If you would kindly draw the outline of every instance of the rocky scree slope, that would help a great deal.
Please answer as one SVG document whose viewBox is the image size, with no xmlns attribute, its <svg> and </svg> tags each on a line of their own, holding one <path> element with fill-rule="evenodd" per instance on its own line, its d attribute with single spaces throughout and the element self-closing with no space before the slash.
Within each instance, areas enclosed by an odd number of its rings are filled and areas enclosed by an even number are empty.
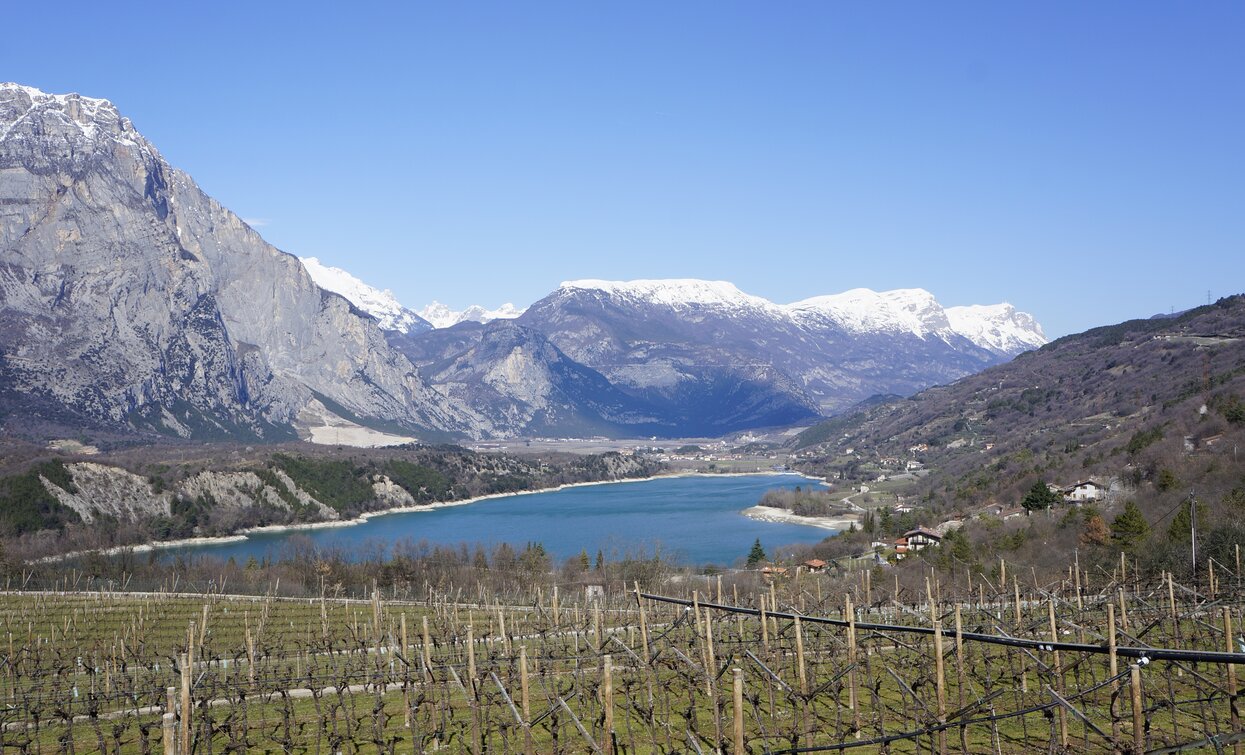
<svg viewBox="0 0 1245 755">
<path fill-rule="evenodd" d="M 110 102 L 74 95 L 51 95 L 12 83 L 0 85 L 0 380 L 4 430 L 13 433 L 40 421 L 69 428 L 108 427 L 191 437 L 289 437 L 301 410 L 318 405 L 317 393 L 358 417 L 391 421 L 413 430 L 476 435 L 492 431 L 471 409 L 430 389 L 403 356 L 389 347 L 377 322 L 341 297 L 318 288 L 297 258 L 273 248 L 240 219 L 203 193 L 186 174 L 172 167 Z"/>
</svg>

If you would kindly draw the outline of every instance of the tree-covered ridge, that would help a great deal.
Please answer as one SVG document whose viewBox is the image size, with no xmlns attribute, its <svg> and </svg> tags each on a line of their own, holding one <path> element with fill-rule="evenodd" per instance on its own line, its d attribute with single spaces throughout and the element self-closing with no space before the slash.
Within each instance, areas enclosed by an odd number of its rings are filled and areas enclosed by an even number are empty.
<svg viewBox="0 0 1245 755">
<path fill-rule="evenodd" d="M 0 537 L 10 537 L 42 529 L 60 530 L 72 523 L 81 522 L 80 517 L 72 510 L 62 505 L 51 493 L 43 482 L 44 479 L 66 490 L 73 491 L 73 482 L 63 464 L 58 460 L 50 460 L 35 465 L 23 473 L 0 478 Z"/>
<path fill-rule="evenodd" d="M 457 446 L 414 446 L 366 451 L 299 445 L 277 451 L 201 446 L 185 449 L 152 448 L 112 458 L 67 459 L 34 456 L 24 469 L 0 477 L 0 552 L 34 558 L 62 552 L 189 537 L 228 535 L 250 527 L 354 518 L 364 513 L 400 506 L 460 500 L 492 494 L 542 489 L 571 483 L 645 477 L 660 471 L 661 465 L 648 459 L 612 453 L 590 456 L 563 454 L 528 456 L 473 452 Z M 69 500 L 84 516 L 57 499 L 72 494 Z M 88 482 L 82 491 L 75 484 L 75 475 Z"/>
</svg>

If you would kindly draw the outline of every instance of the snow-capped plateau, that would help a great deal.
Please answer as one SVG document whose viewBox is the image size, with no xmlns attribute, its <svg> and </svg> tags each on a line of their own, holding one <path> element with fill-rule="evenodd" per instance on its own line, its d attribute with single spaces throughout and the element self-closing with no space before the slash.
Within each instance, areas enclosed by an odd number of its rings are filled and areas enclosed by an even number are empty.
<svg viewBox="0 0 1245 755">
<path fill-rule="evenodd" d="M 341 295 L 361 310 L 375 318 L 382 329 L 407 334 L 430 329 L 432 325 L 425 319 L 400 304 L 390 290 L 381 290 L 369 285 L 343 269 L 325 265 L 316 257 L 299 258 L 315 283 L 321 288 Z"/>
<path fill-rule="evenodd" d="M 587 279 L 563 282 L 559 288 L 559 292 L 588 291 L 598 291 L 612 297 L 678 308 L 694 306 L 708 306 L 722 308 L 757 309 L 772 309 L 776 305 L 763 298 L 746 294 L 730 282 L 693 279 L 665 279 L 622 281 L 610 281 Z"/>
<path fill-rule="evenodd" d="M 854 335 L 887 333 L 910 334 L 923 339 L 930 337 L 946 340 L 961 337 L 991 352 L 1011 355 L 1046 344 L 1047 340 L 1040 326 L 1031 315 L 1018 311 L 1008 303 L 944 308 L 929 291 L 917 288 L 877 292 L 866 288 L 857 288 L 841 293 L 814 297 L 789 304 L 780 304 L 744 292 L 729 282 L 687 279 L 622 281 L 580 280 L 561 283 L 557 294 L 572 295 L 581 292 L 595 292 L 623 304 L 656 306 L 676 310 L 698 307 L 712 308 L 728 315 L 766 316 L 789 323 L 805 330 L 836 327 Z"/>
<path fill-rule="evenodd" d="M 495 309 L 490 310 L 478 305 L 472 305 L 461 311 L 453 310 L 448 306 L 437 301 L 433 301 L 418 312 L 419 316 L 431 324 L 433 328 L 447 328 L 459 323 L 468 321 L 480 323 L 487 323 L 494 320 L 513 319 L 522 315 L 526 309 L 517 307 L 511 303 L 505 303 Z"/>
</svg>

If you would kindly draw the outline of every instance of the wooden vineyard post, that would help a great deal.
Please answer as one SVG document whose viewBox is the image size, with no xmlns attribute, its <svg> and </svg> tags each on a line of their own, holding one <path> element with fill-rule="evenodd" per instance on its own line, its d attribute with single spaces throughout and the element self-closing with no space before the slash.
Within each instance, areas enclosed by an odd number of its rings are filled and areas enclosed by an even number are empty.
<svg viewBox="0 0 1245 755">
<path fill-rule="evenodd" d="M 1073 567 L 1074 575 L 1074 587 L 1076 594 L 1076 599 L 1078 611 L 1083 611 L 1084 607 L 1082 595 L 1081 572 L 1079 566 L 1079 552 L 1074 552 L 1074 563 Z"/>
<path fill-rule="evenodd" d="M 743 686 L 743 671 L 738 668 L 732 668 L 732 677 L 733 693 L 732 697 L 733 705 L 733 745 L 732 754 L 739 755 L 745 754 L 744 733 Z"/>
<path fill-rule="evenodd" d="M 794 622 L 797 662 L 797 671 L 801 695 L 808 696 L 808 684 L 805 666 L 804 644 L 801 621 L 798 615 L 796 616 Z"/>
<path fill-rule="evenodd" d="M 647 664 L 651 663 L 645 607 L 640 595 L 638 580 L 635 584 L 636 597 L 639 611 L 639 620 L 641 637 L 642 653 L 642 659 Z"/>
<path fill-rule="evenodd" d="M 703 636 L 703 624 L 701 616 L 699 599 L 697 591 L 692 591 L 692 595 L 693 611 L 694 615 L 696 632 L 698 636 Z"/>
<path fill-rule="evenodd" d="M 847 639 L 848 643 L 848 662 L 850 669 L 848 673 L 848 704 L 853 714 L 853 731 L 860 731 L 860 718 L 857 700 L 857 673 L 854 667 L 857 661 L 857 644 L 855 622 L 855 612 L 853 603 L 850 595 L 845 595 L 845 602 L 844 615 L 848 625 Z"/>
<path fill-rule="evenodd" d="M 409 729 L 412 724 L 409 684 L 410 677 L 409 648 L 406 614 L 404 610 L 400 615 L 400 634 L 402 647 L 400 657 L 403 664 L 403 693 L 404 725 Z"/>
<path fill-rule="evenodd" d="M 527 656 L 527 650 L 526 645 L 520 646 L 520 680 L 521 706 L 523 717 L 525 721 L 530 721 L 530 693 Z"/>
<path fill-rule="evenodd" d="M 872 604 L 871 569 L 867 569 L 864 573 L 865 577 L 866 607 L 866 614 Z"/>
<path fill-rule="evenodd" d="M 1126 633 L 1129 629 L 1126 604 L 1123 587 L 1118 590 L 1118 596 L 1120 607 L 1120 626 Z"/>
<path fill-rule="evenodd" d="M 763 649 L 767 656 L 770 648 L 769 641 L 768 620 L 766 610 L 766 599 L 763 593 L 760 596 L 760 614 Z"/>
<path fill-rule="evenodd" d="M 162 742 L 164 755 L 177 755 L 178 749 L 178 740 L 175 707 L 176 689 L 169 686 L 166 691 L 167 699 L 165 712 L 162 718 Z"/>
<path fill-rule="evenodd" d="M 505 622 L 504 615 L 499 602 L 496 606 L 499 630 L 499 633 L 502 638 L 506 654 L 510 655 L 512 651 L 511 642 L 510 638 L 506 631 L 506 627 Z"/>
<path fill-rule="evenodd" d="M 599 603 L 594 610 L 594 637 L 595 649 L 598 651 L 604 648 L 603 625 L 602 609 Z"/>
<path fill-rule="evenodd" d="M 180 738 L 180 755 L 186 755 L 190 754 L 192 712 L 191 695 L 191 687 L 192 673 L 188 664 L 188 654 L 183 654 L 181 658 L 181 715 Z"/>
<path fill-rule="evenodd" d="M 430 649 L 431 645 L 428 619 L 427 615 L 421 616 L 422 630 L 422 651 L 424 663 L 424 674 L 426 683 L 431 683 L 432 679 L 431 672 L 431 662 Z"/>
<path fill-rule="evenodd" d="M 1226 667 L 1227 688 L 1229 695 L 1229 703 L 1231 726 L 1233 731 L 1240 731 L 1240 723 L 1236 705 L 1237 685 L 1235 666 L 1229 663 Z M 1226 606 L 1223 609 L 1223 620 L 1226 651 L 1230 653 L 1235 652 L 1230 608 Z M 1238 742 L 1233 745 L 1234 755 L 1240 755 L 1242 751 L 1242 745 Z"/>
<path fill-rule="evenodd" d="M 195 654 L 194 649 L 197 635 L 196 630 L 196 623 L 193 619 L 189 621 L 187 636 L 187 666 L 193 667 L 195 660 Z"/>
<path fill-rule="evenodd" d="M 712 617 L 710 611 L 706 610 L 704 625 L 704 657 L 706 665 L 706 691 L 710 698 L 714 696 L 713 674 L 716 667 L 716 660 L 713 640 Z"/>
<path fill-rule="evenodd" d="M 256 656 L 253 636 L 248 628 L 245 634 L 245 640 L 247 648 L 248 670 L 248 680 L 251 691 L 254 691 L 256 683 L 256 673 L 255 669 L 256 663 Z"/>
<path fill-rule="evenodd" d="M 554 585 L 552 590 L 551 609 L 555 625 L 560 624 L 558 593 L 558 589 L 557 585 Z"/>
<path fill-rule="evenodd" d="M 531 729 L 530 694 L 527 659 L 527 650 L 526 645 L 521 645 L 520 650 L 519 662 L 520 670 L 520 704 L 524 723 L 525 751 L 528 755 L 534 755 L 535 752 Z"/>
<path fill-rule="evenodd" d="M 603 750 L 606 755 L 613 755 L 614 703 L 612 677 L 611 655 L 605 654 L 603 658 L 602 699 L 604 723 L 603 740 Z"/>
<path fill-rule="evenodd" d="M 946 722 L 947 708 L 946 702 L 945 673 L 943 654 L 942 631 L 940 622 L 936 615 L 936 609 L 931 601 L 930 608 L 933 618 L 935 662 L 938 721 L 941 725 Z M 946 753 L 946 735 L 945 730 L 941 729 L 937 732 L 937 742 L 940 755 Z"/>
<path fill-rule="evenodd" d="M 716 575 L 716 601 L 719 605 L 723 603 L 722 578 L 722 575 Z"/>
<path fill-rule="evenodd" d="M 964 704 L 964 691 L 965 687 L 964 670 L 963 637 L 961 606 L 957 602 L 955 610 L 955 638 L 957 682 L 957 707 L 962 708 Z"/>
<path fill-rule="evenodd" d="M 1144 752 L 1144 722 L 1142 706 L 1142 688 L 1139 664 L 1131 664 L 1130 669 L 1130 684 L 1133 726 L 1133 752 L 1138 755 Z"/>
<path fill-rule="evenodd" d="M 1174 594 L 1174 582 L 1172 572 L 1166 572 L 1167 581 L 1169 602 L 1169 608 L 1170 616 L 1175 623 L 1176 618 L 1176 612 Z"/>
<path fill-rule="evenodd" d="M 1107 601 L 1107 633 L 1109 657 L 1109 672 L 1111 677 L 1115 677 L 1118 673 L 1117 641 L 1114 604 Z M 1117 716 L 1112 714 L 1112 730 L 1113 738 L 1117 743 L 1119 739 L 1119 724 Z M 1119 690 L 1119 681 L 1112 683 L 1111 689 L 1113 695 Z"/>
<path fill-rule="evenodd" d="M 1053 672 L 1055 676 L 1055 689 L 1062 695 L 1065 689 L 1060 653 L 1056 649 L 1053 653 Z M 1059 706 L 1056 712 L 1058 717 L 1060 741 L 1061 747 L 1067 749 L 1068 731 L 1065 708 Z M 1052 644 L 1058 642 L 1059 638 L 1056 620 L 1054 598 L 1048 602 L 1048 610 Z"/>
<path fill-rule="evenodd" d="M 469 623 L 466 627 L 466 640 L 468 659 L 468 674 L 472 697 L 474 698 L 476 694 L 476 677 L 477 673 L 475 655 L 473 626 Z"/>
<path fill-rule="evenodd" d="M 1020 593 L 1017 579 L 1013 577 L 1015 616 L 1015 625 L 1017 630 L 1022 629 L 1022 615 L 1021 608 Z"/>
</svg>

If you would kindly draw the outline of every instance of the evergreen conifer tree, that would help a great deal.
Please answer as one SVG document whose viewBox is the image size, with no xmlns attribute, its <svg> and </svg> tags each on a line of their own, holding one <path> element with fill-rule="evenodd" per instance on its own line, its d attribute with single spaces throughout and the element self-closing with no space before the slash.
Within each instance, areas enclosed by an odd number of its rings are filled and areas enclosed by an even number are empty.
<svg viewBox="0 0 1245 755">
<path fill-rule="evenodd" d="M 766 554 L 758 537 L 753 544 L 747 559 L 747 566 L 751 568 L 766 560 Z"/>
<path fill-rule="evenodd" d="M 1114 519 L 1111 525 L 1111 538 L 1115 544 L 1127 551 L 1132 549 L 1139 545 L 1149 532 L 1151 528 L 1134 501 L 1128 501 L 1123 512 Z"/>
</svg>

